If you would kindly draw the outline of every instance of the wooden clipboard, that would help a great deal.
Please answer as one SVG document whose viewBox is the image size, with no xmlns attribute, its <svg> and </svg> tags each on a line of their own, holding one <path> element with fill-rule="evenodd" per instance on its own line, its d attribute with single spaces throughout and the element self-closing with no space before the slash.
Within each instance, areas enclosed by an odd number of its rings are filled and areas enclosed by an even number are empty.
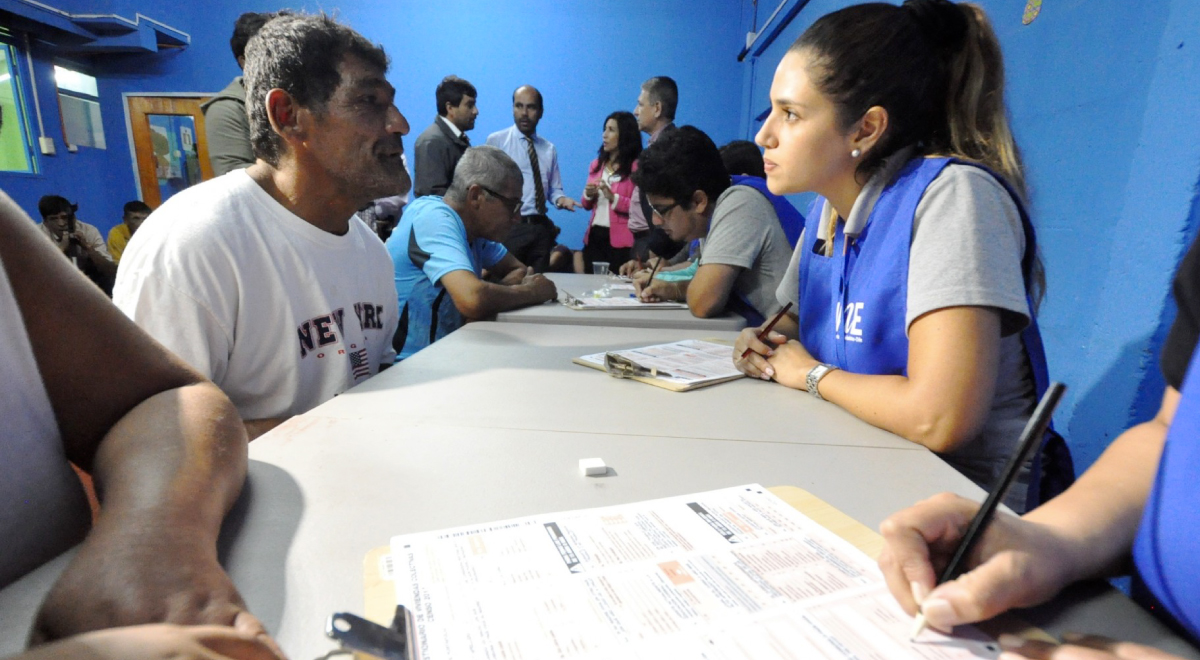
<svg viewBox="0 0 1200 660">
<path fill-rule="evenodd" d="M 819 524 L 856 547 L 873 559 L 877 558 L 884 545 L 882 537 L 876 532 L 805 490 L 790 485 L 767 488 L 772 493 Z M 390 623 L 396 606 L 395 587 L 383 565 L 390 556 L 390 545 L 369 550 L 364 560 L 364 569 L 365 618 L 386 625 Z M 1004 614 L 975 626 L 994 638 L 1003 633 L 1013 634 L 1028 639 L 1056 642 L 1050 635 L 1011 614 Z M 364 659 L 371 656 L 357 656 Z"/>
</svg>

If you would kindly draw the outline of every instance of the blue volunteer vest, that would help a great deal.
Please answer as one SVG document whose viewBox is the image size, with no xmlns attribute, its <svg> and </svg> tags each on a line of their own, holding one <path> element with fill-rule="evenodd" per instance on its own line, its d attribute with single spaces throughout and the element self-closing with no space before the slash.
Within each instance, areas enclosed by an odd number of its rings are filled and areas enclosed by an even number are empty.
<svg viewBox="0 0 1200 660">
<path fill-rule="evenodd" d="M 1193 643 L 1200 641 L 1200 489 L 1196 485 L 1196 476 L 1200 471 L 1200 369 L 1200 351 L 1194 351 L 1158 468 L 1156 479 L 1145 507 L 1133 548 L 1133 554 L 1139 584 L 1135 584 L 1135 597 L 1160 615 L 1164 609 L 1176 626 L 1191 636 Z"/>
<path fill-rule="evenodd" d="M 927 188 L 951 162 L 982 168 L 1003 185 L 1017 206 L 1024 231 L 1026 251 L 1022 259 L 1022 271 L 1028 278 L 1037 250 L 1032 224 L 1020 198 L 1003 178 L 978 164 L 951 158 L 915 158 L 905 165 L 879 197 L 861 234 L 848 245 L 841 222 L 837 225 L 831 256 L 815 253 L 825 199 L 816 198 L 806 219 L 799 270 L 799 322 L 801 341 L 814 358 L 853 373 L 876 375 L 907 375 L 908 343 L 905 326 L 910 248 L 916 210 Z M 1027 503 L 1028 509 L 1066 489 L 1075 478 L 1069 452 L 1061 438 L 1051 430 L 1034 460 Z M 1044 351 L 1032 304 L 1028 304 L 1031 320 L 1021 336 L 1028 356 L 1039 400 L 1049 383 Z M 1043 476 L 1042 462 L 1049 468 Z"/>
</svg>

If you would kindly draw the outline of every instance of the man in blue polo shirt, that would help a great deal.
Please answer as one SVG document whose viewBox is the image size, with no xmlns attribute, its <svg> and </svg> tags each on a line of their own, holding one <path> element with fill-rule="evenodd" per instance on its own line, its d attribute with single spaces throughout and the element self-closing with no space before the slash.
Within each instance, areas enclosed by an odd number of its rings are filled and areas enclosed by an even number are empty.
<svg viewBox="0 0 1200 660">
<path fill-rule="evenodd" d="M 400 361 L 470 321 L 487 319 L 500 312 L 553 300 L 558 296 L 554 283 L 532 272 L 501 244 L 519 218 L 523 177 L 516 163 L 499 148 L 485 146 L 467 149 L 455 167 L 453 180 L 444 197 L 423 196 L 408 206 L 386 245 L 392 258 L 400 312 L 399 326 L 392 342 Z"/>
</svg>

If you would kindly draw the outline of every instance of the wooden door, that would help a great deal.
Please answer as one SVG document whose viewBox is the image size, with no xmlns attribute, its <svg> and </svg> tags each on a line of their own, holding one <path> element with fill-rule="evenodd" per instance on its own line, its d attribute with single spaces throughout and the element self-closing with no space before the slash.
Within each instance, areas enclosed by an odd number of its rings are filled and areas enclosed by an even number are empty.
<svg viewBox="0 0 1200 660">
<path fill-rule="evenodd" d="M 204 116 L 199 105 L 209 97 L 184 97 L 130 96 L 128 100 L 128 109 L 143 201 L 153 208 L 157 208 L 167 197 L 185 188 L 213 177 L 205 135 Z"/>
</svg>

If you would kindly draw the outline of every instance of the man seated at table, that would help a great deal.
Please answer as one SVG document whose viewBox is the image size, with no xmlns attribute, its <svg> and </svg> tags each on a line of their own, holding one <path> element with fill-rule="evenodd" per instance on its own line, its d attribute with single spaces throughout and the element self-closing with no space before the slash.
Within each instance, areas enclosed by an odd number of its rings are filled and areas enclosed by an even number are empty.
<svg viewBox="0 0 1200 660">
<path fill-rule="evenodd" d="M 107 251 L 103 237 L 95 226 L 80 220 L 75 216 L 79 206 L 58 195 L 46 195 L 39 199 L 38 208 L 43 221 L 39 226 L 44 233 L 72 263 L 107 294 L 111 294 L 113 279 L 116 273 L 116 265 Z"/>
<path fill-rule="evenodd" d="M 218 562 L 217 539 L 222 520 L 241 489 L 247 469 L 247 437 L 231 402 L 212 384 L 141 331 L 51 247 L 10 199 L 0 194 L 0 322 L 6 339 L 0 343 L 0 371 L 5 377 L 0 408 L 0 590 L 78 544 L 77 549 L 38 610 L 31 639 L 35 644 L 110 627 L 161 622 L 210 625 L 201 628 L 143 627 L 96 633 L 34 652 L 41 658 L 175 657 L 173 650 L 190 648 L 220 638 L 227 648 L 241 648 L 238 657 L 276 658 L 261 623 L 249 613 L 235 586 Z M 102 506 L 94 522 L 82 487 L 68 460 L 90 471 L 98 485 Z M 24 617 L 10 597 L 11 610 L 0 616 L 18 621 Z"/>
<path fill-rule="evenodd" d="M 642 301 L 685 300 L 695 317 L 712 317 L 730 311 L 742 314 L 750 325 L 760 324 L 780 307 L 774 292 L 785 272 L 792 252 L 772 203 L 756 189 L 746 185 L 733 185 L 716 146 L 706 134 L 692 126 L 685 126 L 657 140 L 642 153 L 634 180 L 650 203 L 655 223 L 660 224 L 674 241 L 700 240 L 699 266 L 691 280 L 647 282 L 647 274 L 634 279 Z"/>
<path fill-rule="evenodd" d="M 159 341 L 216 382 L 235 403 L 253 437 L 363 381 L 394 360 L 391 343 L 398 317 L 387 252 L 377 237 L 353 214 L 373 199 L 405 193 L 411 184 L 400 155 L 408 123 L 393 104 L 394 90 L 386 80 L 387 54 L 357 33 L 325 16 L 281 16 L 267 23 L 248 44 L 245 74 L 252 142 L 258 159 L 254 165 L 194 186 L 172 197 L 147 220 L 124 255 L 114 297 L 118 306 Z"/>
<path fill-rule="evenodd" d="M 124 204 L 122 222 L 111 229 L 108 235 L 107 244 L 108 251 L 114 262 L 119 265 L 121 257 L 128 242 L 152 211 L 148 205 L 137 199 Z"/>
<path fill-rule="evenodd" d="M 464 322 L 485 319 L 504 311 L 557 299 L 555 284 L 522 264 L 501 243 L 521 216 L 523 175 L 515 162 L 500 149 L 489 146 L 469 148 L 457 164 L 451 184 L 444 197 L 424 196 L 409 205 L 386 245 L 392 259 L 401 320 L 392 345 L 401 360 L 462 326 Z M 483 269 L 487 269 L 490 282 L 482 278 Z"/>
</svg>

